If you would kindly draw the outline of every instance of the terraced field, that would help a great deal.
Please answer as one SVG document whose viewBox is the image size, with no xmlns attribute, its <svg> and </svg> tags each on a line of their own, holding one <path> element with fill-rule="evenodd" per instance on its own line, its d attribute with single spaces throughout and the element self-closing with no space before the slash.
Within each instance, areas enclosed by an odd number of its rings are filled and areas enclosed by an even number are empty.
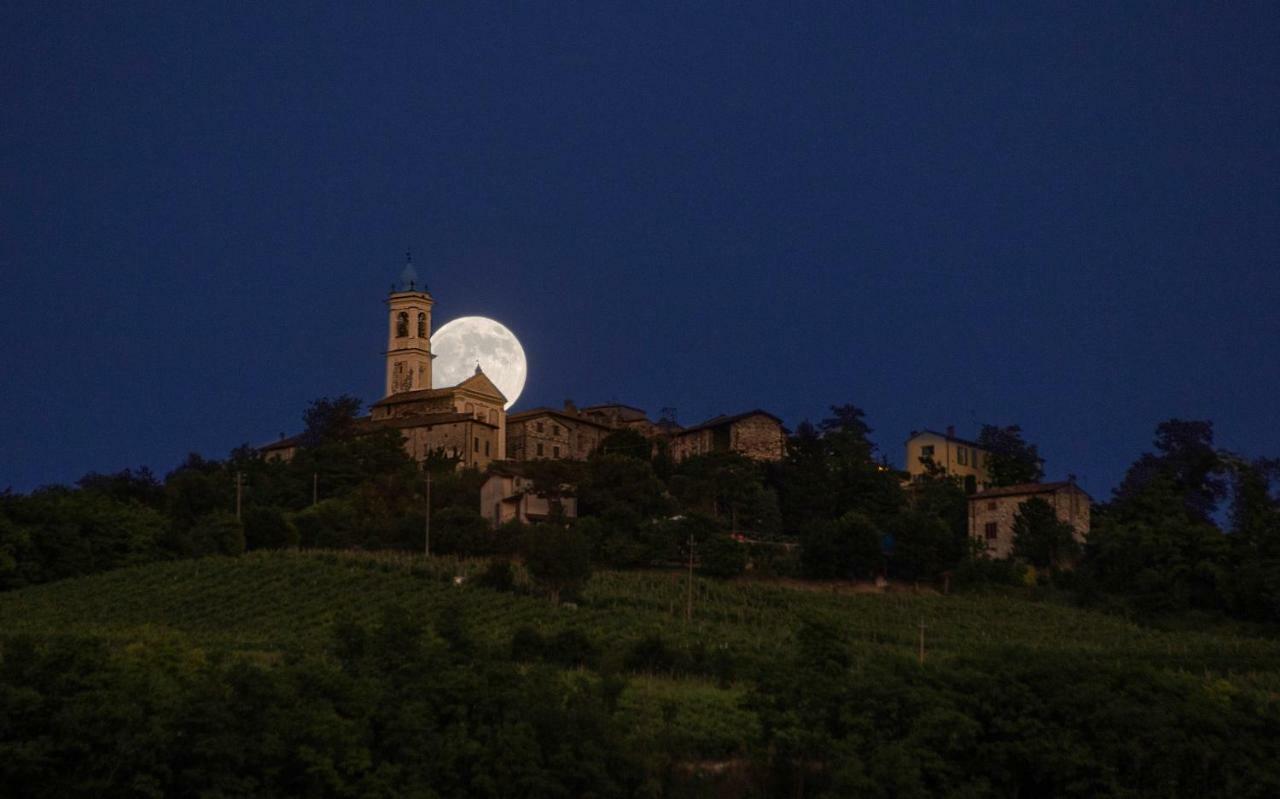
<svg viewBox="0 0 1280 799">
<path fill-rule="evenodd" d="M 435 620 L 443 611 L 459 614 L 471 636 L 481 645 L 506 646 L 515 630 L 526 625 L 549 635 L 568 628 L 584 632 L 603 653 L 618 652 L 644 636 L 660 635 L 676 650 L 727 648 L 745 662 L 761 662 L 783 656 L 793 632 L 804 618 L 825 620 L 843 631 L 856 656 L 915 653 L 922 622 L 930 662 L 987 647 L 1015 646 L 1096 654 L 1097 658 L 1135 660 L 1165 668 L 1264 680 L 1280 671 L 1280 641 L 1227 631 L 1171 632 L 1150 629 L 1113 616 L 1063 606 L 988 595 L 837 594 L 749 582 L 695 581 L 694 620 L 687 624 L 683 617 L 687 583 L 680 572 L 601 572 L 593 578 L 579 607 L 555 607 L 538 595 L 493 592 L 467 581 L 456 585 L 454 575 L 473 577 L 485 563 L 442 558 L 321 552 L 272 552 L 141 566 L 0 595 L 0 633 L 80 633 L 127 639 L 146 629 L 171 631 L 199 645 L 238 651 L 287 652 L 322 649 L 329 642 L 331 625 L 342 618 L 371 623 L 387 605 L 401 605 Z"/>
</svg>

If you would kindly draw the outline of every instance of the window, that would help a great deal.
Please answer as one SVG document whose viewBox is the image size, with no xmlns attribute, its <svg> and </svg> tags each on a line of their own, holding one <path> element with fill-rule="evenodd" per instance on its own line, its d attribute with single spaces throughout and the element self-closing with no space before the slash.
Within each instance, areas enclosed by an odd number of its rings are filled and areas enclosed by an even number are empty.
<svg viewBox="0 0 1280 799">
<path fill-rule="evenodd" d="M 479 437 L 474 437 L 474 451 L 478 453 L 480 449 L 480 441 Z"/>
<path fill-rule="evenodd" d="M 543 456 L 544 452 L 544 447 L 542 443 L 538 443 L 536 446 L 536 452 L 539 457 Z"/>
<path fill-rule="evenodd" d="M 560 427 L 557 425 L 553 425 L 552 431 L 554 435 L 559 436 L 560 434 Z"/>
<path fill-rule="evenodd" d="M 957 463 L 961 465 L 968 465 L 968 449 L 965 447 L 957 447 Z"/>
<path fill-rule="evenodd" d="M 998 505 L 997 501 L 989 501 L 987 505 L 987 509 L 993 511 L 997 509 Z"/>
<path fill-rule="evenodd" d="M 469 415 L 474 415 L 475 411 L 474 403 L 465 403 L 464 408 L 464 412 Z"/>
<path fill-rule="evenodd" d="M 485 440 L 484 452 L 486 457 L 490 455 L 490 442 Z"/>
<path fill-rule="evenodd" d="M 934 445 L 925 445 L 921 447 L 921 458 L 933 458 L 935 449 Z"/>
<path fill-rule="evenodd" d="M 987 522 L 985 525 L 985 536 L 988 541 L 992 541 L 997 538 L 998 530 L 998 522 Z"/>
<path fill-rule="evenodd" d="M 560 458 L 560 450 L 559 446 L 553 446 L 553 458 Z"/>
<path fill-rule="evenodd" d="M 536 425 L 536 431 L 540 433 L 544 431 L 544 424 L 541 422 L 537 422 Z"/>
<path fill-rule="evenodd" d="M 419 312 L 417 319 L 417 337 L 422 338 L 427 338 L 427 323 L 426 314 Z"/>
<path fill-rule="evenodd" d="M 402 311 L 397 314 L 396 335 L 399 338 L 407 337 L 409 333 L 409 318 L 407 312 Z"/>
</svg>

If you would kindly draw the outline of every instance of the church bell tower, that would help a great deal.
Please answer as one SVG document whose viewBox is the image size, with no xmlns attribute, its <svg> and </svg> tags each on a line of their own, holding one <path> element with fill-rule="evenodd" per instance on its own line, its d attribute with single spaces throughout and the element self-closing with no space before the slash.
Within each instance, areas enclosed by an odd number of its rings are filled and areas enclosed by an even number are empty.
<svg viewBox="0 0 1280 799">
<path fill-rule="evenodd" d="M 431 388 L 433 354 L 430 350 L 431 310 L 434 303 L 425 284 L 419 280 L 410 255 L 407 255 L 407 261 L 398 284 L 394 284 L 386 301 L 389 309 L 389 339 L 386 354 L 386 395 Z"/>
</svg>

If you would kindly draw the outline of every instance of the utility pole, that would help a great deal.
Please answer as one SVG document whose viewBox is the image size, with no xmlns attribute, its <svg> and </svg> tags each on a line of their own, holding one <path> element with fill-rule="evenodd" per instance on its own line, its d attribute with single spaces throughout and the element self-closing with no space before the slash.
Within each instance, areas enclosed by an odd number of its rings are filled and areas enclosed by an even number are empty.
<svg viewBox="0 0 1280 799">
<path fill-rule="evenodd" d="M 243 477 L 242 472 L 237 471 L 235 476 L 236 484 L 236 517 L 239 522 L 241 520 L 242 512 L 242 499 Z"/>
<path fill-rule="evenodd" d="M 431 472 L 427 469 L 425 479 L 425 502 L 426 508 L 425 512 L 424 535 L 424 553 L 428 558 L 430 555 L 430 533 L 431 511 L 431 489 L 432 477 Z"/>
<path fill-rule="evenodd" d="M 923 667 L 925 659 L 925 634 L 926 626 L 922 618 L 918 628 L 920 632 L 919 639 L 919 664 Z"/>
<path fill-rule="evenodd" d="M 691 621 L 692 615 L 693 591 L 694 542 L 694 535 L 690 533 L 688 544 L 689 553 L 688 562 L 688 579 L 687 592 L 686 615 L 686 622 Z"/>
<path fill-rule="evenodd" d="M 318 473 L 313 472 L 313 491 L 312 504 L 314 507 L 318 502 Z"/>
</svg>

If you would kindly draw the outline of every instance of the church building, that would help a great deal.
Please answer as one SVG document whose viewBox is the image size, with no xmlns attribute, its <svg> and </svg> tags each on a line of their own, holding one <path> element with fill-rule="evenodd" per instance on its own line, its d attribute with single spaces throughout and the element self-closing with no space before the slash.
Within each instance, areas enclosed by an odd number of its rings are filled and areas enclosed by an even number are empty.
<svg viewBox="0 0 1280 799">
<path fill-rule="evenodd" d="M 420 462 L 436 451 L 459 458 L 459 466 L 485 468 L 493 461 L 506 457 L 506 398 L 477 364 L 475 374 L 453 387 L 432 389 L 431 315 L 434 302 L 425 283 L 421 283 L 410 260 L 388 297 L 388 343 L 385 355 L 385 396 L 371 406 L 371 414 L 357 421 L 357 434 L 390 428 L 401 431 L 407 453 Z M 279 440 L 260 449 L 264 458 L 291 459 L 297 451 L 299 436 Z"/>
</svg>

